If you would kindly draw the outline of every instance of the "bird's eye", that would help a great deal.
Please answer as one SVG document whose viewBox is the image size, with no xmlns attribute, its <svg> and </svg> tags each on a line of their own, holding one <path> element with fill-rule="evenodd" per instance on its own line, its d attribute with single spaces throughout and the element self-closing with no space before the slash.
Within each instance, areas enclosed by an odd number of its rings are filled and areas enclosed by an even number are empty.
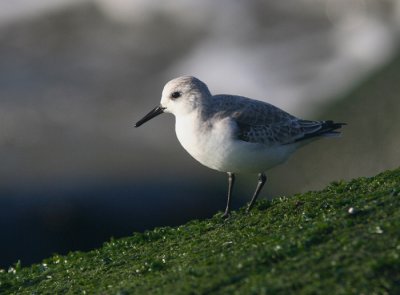
<svg viewBox="0 0 400 295">
<path fill-rule="evenodd" d="M 181 96 L 181 93 L 179 92 L 173 92 L 171 95 L 171 97 L 176 99 L 177 98 Z"/>
</svg>

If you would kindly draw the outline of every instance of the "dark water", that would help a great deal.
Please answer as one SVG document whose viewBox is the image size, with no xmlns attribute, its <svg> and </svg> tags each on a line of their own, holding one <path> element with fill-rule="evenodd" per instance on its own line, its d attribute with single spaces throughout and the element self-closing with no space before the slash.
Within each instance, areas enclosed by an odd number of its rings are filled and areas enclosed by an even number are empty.
<svg viewBox="0 0 400 295">
<path fill-rule="evenodd" d="M 142 231 L 158 226 L 169 226 L 178 225 L 192 219 L 203 219 L 211 216 L 219 210 L 223 210 L 225 205 L 225 186 L 221 185 L 217 188 L 201 184 L 169 182 L 133 184 L 125 183 L 95 186 L 85 186 L 20 192 L 4 191 L 0 192 L 0 226 L 1 230 L 0 257 L 0 267 L 5 268 L 20 259 L 24 266 L 37 262 L 55 253 L 64 254 L 74 250 L 89 250 L 100 246 L 112 237 L 122 237 L 137 231 Z M 238 201 L 233 206 L 238 207 Z"/>
</svg>

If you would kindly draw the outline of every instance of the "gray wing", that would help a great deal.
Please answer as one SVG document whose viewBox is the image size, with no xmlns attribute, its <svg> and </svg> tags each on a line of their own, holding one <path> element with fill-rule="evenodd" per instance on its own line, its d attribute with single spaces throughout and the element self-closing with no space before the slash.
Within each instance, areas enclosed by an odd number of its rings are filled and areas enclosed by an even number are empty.
<svg viewBox="0 0 400 295">
<path fill-rule="evenodd" d="M 327 136 L 336 135 L 340 132 L 333 131 L 343 126 L 343 123 L 335 123 L 332 121 L 312 121 L 297 119 L 294 119 L 275 124 L 263 125 L 249 125 L 236 120 L 238 127 L 238 139 L 249 142 L 266 144 L 267 145 L 280 145 L 293 143 L 320 136 Z"/>
<path fill-rule="evenodd" d="M 268 145 L 277 145 L 288 144 L 312 138 L 318 136 L 327 136 L 339 133 L 334 131 L 344 125 L 343 123 L 335 123 L 332 121 L 312 121 L 299 119 L 280 109 L 270 104 L 263 102 L 236 96 L 224 96 L 215 96 L 215 100 L 220 98 L 219 104 L 214 104 L 218 110 L 213 113 L 219 117 L 224 117 L 229 116 L 237 124 L 237 138 L 243 141 L 255 143 L 260 143 Z"/>
</svg>

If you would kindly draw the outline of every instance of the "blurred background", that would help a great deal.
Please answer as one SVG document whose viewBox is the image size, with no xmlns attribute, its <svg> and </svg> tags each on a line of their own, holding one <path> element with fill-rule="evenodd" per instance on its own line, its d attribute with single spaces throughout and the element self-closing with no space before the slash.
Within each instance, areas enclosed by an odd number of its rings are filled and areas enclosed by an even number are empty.
<svg viewBox="0 0 400 295">
<path fill-rule="evenodd" d="M 5 268 L 19 260 L 26 266 L 55 253 L 63 254 L 73 250 L 90 250 L 110 239 L 159 226 L 170 226 L 209 217 L 225 207 L 227 183 L 226 175 L 209 169 L 194 161 L 181 147 L 174 134 L 174 118 L 169 115 L 162 115 L 136 130 L 133 124 L 159 103 L 163 85 L 170 79 L 185 74 L 195 75 L 208 84 L 212 93 L 239 94 L 270 102 L 298 116 L 310 119 L 329 119 L 348 123 L 341 138 L 321 140 L 303 148 L 285 164 L 271 170 L 263 197 L 273 197 L 322 188 L 331 181 L 371 175 L 400 166 L 400 49 L 400 1 L 380 0 L 195 1 L 131 0 L 16 0 L 0 2 L 0 267 Z M 234 193 L 234 208 L 242 206 L 249 200 L 257 181 L 257 176 L 239 175 Z"/>
</svg>

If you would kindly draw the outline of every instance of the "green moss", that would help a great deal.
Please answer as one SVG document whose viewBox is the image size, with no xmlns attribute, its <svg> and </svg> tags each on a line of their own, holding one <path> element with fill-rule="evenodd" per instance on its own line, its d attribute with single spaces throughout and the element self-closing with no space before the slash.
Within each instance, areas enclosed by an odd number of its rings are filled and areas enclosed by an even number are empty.
<svg viewBox="0 0 400 295">
<path fill-rule="evenodd" d="M 37 265 L 22 268 L 20 263 L 0 273 L 0 293 L 11 294 L 211 294 L 400 294 L 400 169 L 380 174 L 372 178 L 362 178 L 347 182 L 335 182 L 322 191 L 302 194 L 259 202 L 249 215 L 242 210 L 234 212 L 229 220 L 223 220 L 221 212 L 208 220 L 196 221 L 174 228 L 165 227 L 105 243 L 102 248 L 85 253 L 73 252 L 66 256 L 54 256 Z"/>
</svg>

